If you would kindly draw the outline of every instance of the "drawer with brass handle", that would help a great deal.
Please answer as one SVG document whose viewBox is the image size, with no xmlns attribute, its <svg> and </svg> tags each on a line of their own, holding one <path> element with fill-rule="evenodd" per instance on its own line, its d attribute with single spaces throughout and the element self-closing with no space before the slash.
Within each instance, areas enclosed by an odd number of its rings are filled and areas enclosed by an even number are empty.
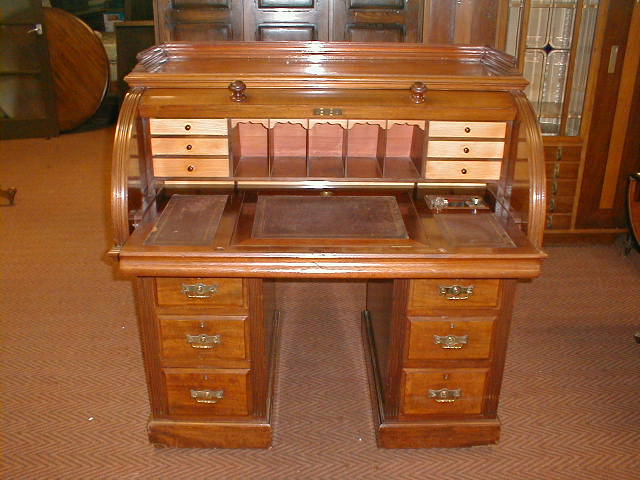
<svg viewBox="0 0 640 480">
<path fill-rule="evenodd" d="M 448 359 L 452 360 L 465 359 L 484 359 L 489 358 L 490 354 L 493 329 L 495 322 L 495 317 L 465 318 L 451 317 L 447 318 L 439 317 L 409 317 L 409 339 L 407 353 L 407 360 L 420 360 Z"/>
<path fill-rule="evenodd" d="M 482 413 L 484 394 L 488 373 L 488 369 L 480 368 L 455 368 L 447 370 L 439 369 L 403 369 L 403 396 L 401 404 L 401 413 L 407 415 L 421 415 L 478 414 Z"/>
<path fill-rule="evenodd" d="M 504 138 L 506 134 L 506 122 L 471 122 L 449 121 L 429 121 L 429 137 L 457 137 L 462 138 L 466 137 L 483 138 Z"/>
<path fill-rule="evenodd" d="M 238 366 L 248 366 L 247 335 L 248 323 L 245 316 L 175 316 L 159 315 L 162 360 L 167 366 L 184 364 L 216 366 L 229 366 L 229 361 L 222 365 L 221 360 L 237 361 Z"/>
<path fill-rule="evenodd" d="M 212 158 L 193 158 L 171 157 L 153 157 L 153 169 L 155 177 L 201 177 L 205 178 L 228 177 L 230 172 L 229 160 L 228 157 Z"/>
<path fill-rule="evenodd" d="M 228 133 L 228 124 L 226 119 L 169 119 L 149 118 L 149 127 L 151 135 L 211 135 L 226 136 Z"/>
<path fill-rule="evenodd" d="M 427 157 L 434 158 L 494 158 L 499 159 L 503 157 L 504 153 L 504 142 L 478 141 L 445 141 L 429 140 L 427 144 Z"/>
<path fill-rule="evenodd" d="M 214 416 L 242 416 L 250 414 L 249 389 L 249 369 L 228 369 L 222 370 L 165 368 L 163 373 L 167 394 L 167 401 L 168 415 L 173 416 L 205 417 Z"/>
<path fill-rule="evenodd" d="M 156 278 L 157 303 L 159 307 L 184 306 L 218 307 L 229 310 L 229 313 L 239 310 L 246 311 L 246 301 L 243 280 L 236 278 Z"/>
<path fill-rule="evenodd" d="M 496 279 L 419 279 L 411 281 L 410 293 L 408 307 L 408 312 L 418 314 L 422 312 L 428 312 L 432 309 L 441 309 L 478 307 L 485 308 L 495 308 L 499 306 L 500 294 L 500 280 Z"/>
<path fill-rule="evenodd" d="M 151 150 L 153 156 L 162 155 L 216 155 L 229 156 L 228 140 L 226 137 L 214 138 L 205 138 L 201 137 L 197 138 L 169 137 L 166 138 L 162 137 L 154 138 L 151 138 Z"/>
</svg>

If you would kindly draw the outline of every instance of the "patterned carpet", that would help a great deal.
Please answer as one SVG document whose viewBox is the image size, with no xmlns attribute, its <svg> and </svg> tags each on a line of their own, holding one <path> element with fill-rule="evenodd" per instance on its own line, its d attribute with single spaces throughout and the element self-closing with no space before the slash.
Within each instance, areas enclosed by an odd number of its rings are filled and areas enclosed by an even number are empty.
<svg viewBox="0 0 640 480">
<path fill-rule="evenodd" d="M 48 139 L 0 142 L 0 185 L 18 187 L 15 207 L 0 208 L 1 326 L 2 475 L 8 479 L 338 479 L 627 479 L 638 478 L 640 467 L 640 346 L 633 341 L 633 332 L 640 329 L 640 254 L 623 257 L 621 245 L 549 248 L 542 278 L 519 286 L 500 409 L 503 426 L 501 442 L 494 446 L 447 450 L 380 450 L 375 447 L 359 328 L 364 292 L 362 283 L 290 282 L 278 285 L 283 315 L 283 337 L 275 404 L 275 431 L 273 448 L 265 451 L 156 449 L 147 443 L 145 428 L 148 407 L 136 329 L 134 305 L 129 280 L 118 277 L 103 253 L 110 247 L 106 225 L 107 195 L 112 128 Z"/>
</svg>

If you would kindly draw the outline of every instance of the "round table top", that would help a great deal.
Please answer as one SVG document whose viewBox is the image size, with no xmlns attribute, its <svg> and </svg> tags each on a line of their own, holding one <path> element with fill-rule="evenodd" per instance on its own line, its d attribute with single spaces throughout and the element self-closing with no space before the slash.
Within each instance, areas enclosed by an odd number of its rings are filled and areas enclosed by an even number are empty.
<svg viewBox="0 0 640 480">
<path fill-rule="evenodd" d="M 79 18 L 72 14 L 58 8 L 44 8 L 45 32 L 48 44 L 55 93 L 59 127 L 60 131 L 70 130 L 82 124 L 97 111 L 106 93 L 109 82 L 109 61 L 103 45 L 97 34 Z"/>
</svg>

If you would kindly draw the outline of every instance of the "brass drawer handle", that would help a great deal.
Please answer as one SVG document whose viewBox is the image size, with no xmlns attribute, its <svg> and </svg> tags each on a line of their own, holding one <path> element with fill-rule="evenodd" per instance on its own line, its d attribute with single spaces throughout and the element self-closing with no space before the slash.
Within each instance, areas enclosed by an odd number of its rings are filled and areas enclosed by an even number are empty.
<svg viewBox="0 0 640 480">
<path fill-rule="evenodd" d="M 450 286 L 440 286 L 439 289 L 440 295 L 445 296 L 449 300 L 465 300 L 469 298 L 473 294 L 474 290 L 474 285 L 463 286 L 459 285 L 452 285 Z"/>
<path fill-rule="evenodd" d="M 218 285 L 208 285 L 201 283 L 196 284 L 181 284 L 182 292 L 186 297 L 191 298 L 210 298 L 218 292 Z"/>
<path fill-rule="evenodd" d="M 462 396 L 461 389 L 452 389 L 443 388 L 439 389 L 428 389 L 428 398 L 434 399 L 437 403 L 453 403 Z"/>
<path fill-rule="evenodd" d="M 218 403 L 218 401 L 224 398 L 224 390 L 194 390 L 190 390 L 191 396 L 197 403 L 214 404 Z"/>
<path fill-rule="evenodd" d="M 221 344 L 221 335 L 205 335 L 207 334 L 194 335 L 186 334 L 186 340 L 189 345 L 193 348 L 200 349 L 213 349 L 217 345 Z"/>
<path fill-rule="evenodd" d="M 442 335 L 444 336 L 437 335 L 433 335 L 434 344 L 439 345 L 444 349 L 461 349 L 465 345 L 469 344 L 469 336 L 467 335 L 460 336 L 452 335 Z"/>
</svg>

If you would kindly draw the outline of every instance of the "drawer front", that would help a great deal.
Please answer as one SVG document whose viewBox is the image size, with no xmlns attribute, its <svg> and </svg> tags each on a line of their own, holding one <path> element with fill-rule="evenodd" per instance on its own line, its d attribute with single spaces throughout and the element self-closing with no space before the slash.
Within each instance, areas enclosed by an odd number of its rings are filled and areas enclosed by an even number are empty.
<svg viewBox="0 0 640 480">
<path fill-rule="evenodd" d="M 429 136 L 434 137 L 451 137 L 490 138 L 504 138 L 506 134 L 506 122 L 470 122 L 448 121 L 429 121 Z"/>
<path fill-rule="evenodd" d="M 217 158 L 164 158 L 153 157 L 153 163 L 154 175 L 157 177 L 229 177 L 229 160 L 227 157 Z"/>
<path fill-rule="evenodd" d="M 471 307 L 484 308 L 496 308 L 499 304 L 500 281 L 496 279 L 420 279 L 411 281 L 410 296 L 408 308 L 409 312 L 427 312 L 433 309 L 463 309 Z"/>
<path fill-rule="evenodd" d="M 189 362 L 200 365 L 215 365 L 217 360 L 247 360 L 247 334 L 246 330 L 247 326 L 246 317 L 242 316 L 232 317 L 181 317 L 159 316 L 161 339 L 161 353 L 165 362 Z"/>
<path fill-rule="evenodd" d="M 473 368 L 475 369 L 404 369 L 403 374 L 403 399 L 401 407 L 401 412 L 406 415 L 435 415 L 462 414 L 482 414 L 485 387 L 489 369 Z"/>
<path fill-rule="evenodd" d="M 498 161 L 426 161 L 425 177 L 432 179 L 451 179 L 470 180 L 474 179 L 483 180 L 498 180 L 500 176 L 502 162 Z"/>
<path fill-rule="evenodd" d="M 504 142 L 499 142 L 453 141 L 439 141 L 429 140 L 427 147 L 427 157 L 448 158 L 502 158 L 504 151 Z"/>
<path fill-rule="evenodd" d="M 242 416 L 250 414 L 249 401 L 249 370 L 220 370 L 164 369 L 163 373 L 166 386 L 168 414 L 174 416 L 193 416 L 197 417 L 220 416 Z"/>
<path fill-rule="evenodd" d="M 473 359 L 484 359 L 489 358 L 491 347 L 492 334 L 495 321 L 495 317 L 485 318 L 450 318 L 435 317 L 431 318 L 409 318 L 410 329 L 407 356 L 408 360 Z"/>
<path fill-rule="evenodd" d="M 246 302 L 242 279 L 234 278 L 156 278 L 157 300 L 159 306 L 191 306 L 220 307 L 232 309 L 245 308 Z"/>
<path fill-rule="evenodd" d="M 228 133 L 227 119 L 161 119 L 149 118 L 150 133 L 153 135 L 217 135 L 226 136 Z"/>
<path fill-rule="evenodd" d="M 152 155 L 221 155 L 228 156 L 229 152 L 228 142 L 228 138 L 187 138 L 180 137 L 176 138 L 151 138 L 151 143 Z"/>
</svg>

